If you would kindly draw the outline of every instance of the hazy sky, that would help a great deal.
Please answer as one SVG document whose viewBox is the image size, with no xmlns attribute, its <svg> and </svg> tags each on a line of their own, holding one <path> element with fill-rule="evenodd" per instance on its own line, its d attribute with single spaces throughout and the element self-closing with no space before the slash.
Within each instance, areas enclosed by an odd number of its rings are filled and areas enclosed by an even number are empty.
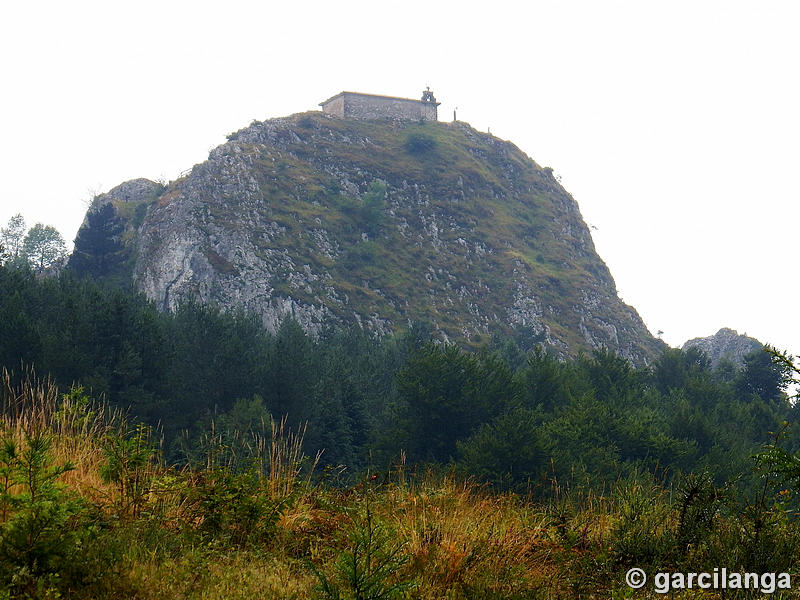
<svg viewBox="0 0 800 600">
<path fill-rule="evenodd" d="M 551 166 L 579 204 L 599 252 L 614 275 L 621 298 L 637 309 L 649 327 L 674 346 L 727 326 L 800 354 L 795 231 L 800 215 L 798 176 L 800 161 L 799 3 L 795 1 L 545 1 L 476 3 L 403 1 L 325 2 L 116 2 L 32 1 L 5 3 L 0 10 L 0 170 L 0 225 L 20 211 L 29 223 L 53 224 L 72 241 L 92 195 L 135 177 L 171 180 L 200 161 L 231 132 L 258 120 L 319 108 L 317 103 L 343 90 L 417 98 L 428 84 L 441 102 L 440 120 L 450 120 L 456 106 L 459 120 L 513 142 L 542 166 Z"/>
</svg>

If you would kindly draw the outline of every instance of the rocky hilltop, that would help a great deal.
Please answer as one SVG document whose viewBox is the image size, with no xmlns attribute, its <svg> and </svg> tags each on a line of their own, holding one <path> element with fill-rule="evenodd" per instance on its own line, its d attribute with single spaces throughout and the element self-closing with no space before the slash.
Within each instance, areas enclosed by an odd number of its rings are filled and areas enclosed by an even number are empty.
<svg viewBox="0 0 800 600">
<path fill-rule="evenodd" d="M 228 137 L 228 142 L 211 151 L 209 159 L 166 187 L 143 179 L 127 182 L 94 200 L 76 240 L 73 269 L 118 281 L 131 281 L 165 310 L 191 299 L 254 311 L 273 329 L 289 314 L 314 333 L 329 325 L 357 324 L 381 334 L 404 328 L 412 322 L 427 321 L 441 338 L 473 346 L 486 341 L 493 332 L 513 332 L 565 355 L 605 346 L 640 364 L 654 357 L 664 345 L 650 334 L 634 309 L 620 301 L 608 268 L 598 256 L 575 201 L 555 179 L 551 169 L 541 167 L 513 145 L 459 123 L 346 120 L 312 112 L 252 124 Z"/>
<path fill-rule="evenodd" d="M 722 328 L 712 336 L 691 339 L 684 344 L 682 348 L 684 351 L 694 348 L 701 350 L 709 357 L 712 367 L 716 367 L 723 359 L 738 367 L 743 367 L 745 356 L 763 348 L 763 344 L 756 339 L 740 334 L 736 331 L 729 328 Z"/>
</svg>

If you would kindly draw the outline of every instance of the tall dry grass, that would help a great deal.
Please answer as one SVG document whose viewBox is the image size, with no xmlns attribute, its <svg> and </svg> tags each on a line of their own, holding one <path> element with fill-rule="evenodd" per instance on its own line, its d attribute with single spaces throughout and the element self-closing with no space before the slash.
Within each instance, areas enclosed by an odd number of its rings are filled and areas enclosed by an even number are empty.
<svg viewBox="0 0 800 600">
<path fill-rule="evenodd" d="M 19 445 L 24 444 L 26 439 L 41 433 L 50 436 L 52 443 L 50 453 L 54 462 L 58 464 L 71 463 L 74 468 L 63 475 L 62 481 L 92 499 L 97 499 L 112 492 L 111 486 L 100 478 L 100 469 L 105 459 L 101 441 L 109 434 L 123 430 L 126 422 L 119 411 L 110 410 L 106 404 L 90 400 L 80 387 L 74 387 L 67 393 L 60 393 L 52 378 L 38 378 L 32 368 L 24 368 L 19 376 L 4 368 L 0 374 L 0 436 L 9 438 Z"/>
<path fill-rule="evenodd" d="M 222 469 L 229 470 L 256 469 L 272 501 L 287 497 L 299 488 L 310 488 L 312 477 L 321 457 L 321 451 L 311 460 L 304 454 L 303 445 L 307 424 L 302 424 L 295 430 L 288 426 L 286 415 L 277 421 L 271 417 L 262 419 L 257 426 L 244 431 L 220 431 L 214 421 L 211 422 L 211 431 L 200 440 L 200 460 L 193 461 L 206 470 Z"/>
<path fill-rule="evenodd" d="M 546 555 L 553 551 L 548 535 L 549 517 L 538 509 L 514 496 L 495 494 L 473 482 L 426 474 L 418 482 L 386 490 L 384 507 L 390 509 L 385 518 L 393 520 L 399 538 L 405 540 L 413 569 L 419 574 L 418 598 L 441 598 L 458 590 L 501 597 L 505 594 L 513 594 L 522 589 L 530 591 L 543 587 L 553 572 Z"/>
</svg>

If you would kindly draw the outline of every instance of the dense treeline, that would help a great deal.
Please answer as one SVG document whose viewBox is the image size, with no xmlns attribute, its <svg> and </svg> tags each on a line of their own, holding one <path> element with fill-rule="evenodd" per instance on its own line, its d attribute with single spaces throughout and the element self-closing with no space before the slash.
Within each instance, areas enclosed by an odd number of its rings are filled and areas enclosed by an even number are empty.
<svg viewBox="0 0 800 600">
<path fill-rule="evenodd" d="M 479 353 L 467 353 L 452 345 L 433 343 L 422 325 L 398 336 L 376 339 L 357 328 L 324 332 L 315 340 L 289 319 L 272 335 L 254 317 L 189 303 L 174 313 L 161 313 L 141 295 L 122 289 L 108 289 L 66 273 L 56 278 L 41 278 L 24 268 L 0 266 L 0 364 L 18 373 L 30 366 L 67 388 L 74 383 L 163 431 L 165 457 L 174 463 L 188 459 L 214 425 L 216 433 L 255 430 L 271 416 L 288 415 L 290 425 L 308 423 L 304 449 L 310 456 L 323 449 L 322 465 L 346 465 L 350 473 L 387 466 L 405 457 L 406 463 L 450 466 L 509 490 L 546 490 L 553 478 L 597 485 L 640 470 L 664 479 L 678 472 L 709 471 L 720 484 L 750 470 L 750 458 L 785 421 L 796 422 L 795 410 L 784 393 L 781 370 L 766 352 L 753 353 L 741 370 L 724 364 L 713 370 L 703 353 L 668 349 L 650 368 L 636 368 L 611 352 L 597 352 L 565 363 L 537 348 L 525 353 L 514 341 L 500 340 Z"/>
</svg>

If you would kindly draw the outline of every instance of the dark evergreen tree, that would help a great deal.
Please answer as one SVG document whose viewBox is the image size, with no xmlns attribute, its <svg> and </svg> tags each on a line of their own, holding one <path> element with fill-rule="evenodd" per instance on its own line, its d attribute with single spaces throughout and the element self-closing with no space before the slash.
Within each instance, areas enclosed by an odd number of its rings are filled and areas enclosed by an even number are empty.
<svg viewBox="0 0 800 600">
<path fill-rule="evenodd" d="M 550 449 L 546 447 L 541 434 L 542 413 L 525 408 L 517 408 L 499 416 L 490 423 L 483 424 L 469 438 L 457 442 L 459 457 L 458 465 L 466 473 L 489 483 L 500 489 L 528 492 L 540 489 L 546 480 L 549 465 Z"/>
<path fill-rule="evenodd" d="M 580 362 L 587 374 L 597 400 L 604 402 L 608 401 L 619 402 L 640 396 L 644 386 L 645 381 L 642 373 L 634 369 L 630 362 L 609 350 L 595 350 L 590 359 L 584 359 Z"/>
<path fill-rule="evenodd" d="M 750 353 L 744 357 L 744 364 L 736 380 L 736 391 L 744 397 L 757 396 L 763 400 L 772 403 L 777 403 L 784 397 L 783 393 L 785 388 L 784 379 L 786 372 L 780 363 L 773 362 L 771 355 L 762 349 Z"/>
<path fill-rule="evenodd" d="M 74 243 L 74 250 L 69 261 L 69 268 L 80 276 L 90 276 L 96 279 L 110 279 L 116 282 L 121 282 L 124 277 L 123 269 L 129 257 L 122 240 L 124 229 L 122 222 L 116 215 L 116 211 L 112 203 L 107 203 L 95 211 L 89 211 L 86 216 L 87 226 L 82 227 Z"/>
<path fill-rule="evenodd" d="M 550 412 L 569 403 L 572 398 L 588 390 L 589 384 L 580 372 L 576 370 L 573 364 L 560 361 L 554 356 L 537 347 L 528 354 L 527 366 L 516 375 L 521 385 L 524 406 L 531 408 L 539 407 L 545 411 Z"/>
<path fill-rule="evenodd" d="M 283 321 L 265 358 L 266 364 L 266 371 L 263 381 L 263 396 L 269 409 L 277 417 L 288 416 L 292 423 L 301 423 L 309 418 L 313 384 L 318 378 L 314 356 L 314 344 L 296 320 L 288 318 Z"/>
<path fill-rule="evenodd" d="M 467 438 L 477 427 L 514 406 L 518 396 L 511 371 L 496 355 L 483 354 L 477 355 L 464 353 L 457 346 L 428 343 L 413 354 L 398 375 L 399 415 L 398 423 L 408 456 L 413 461 L 432 461 L 447 462 L 455 457 L 457 441 Z"/>
<path fill-rule="evenodd" d="M 653 379 L 659 391 L 663 394 L 667 394 L 672 389 L 678 389 L 686 387 L 691 379 L 703 378 L 710 373 L 710 362 L 706 354 L 696 348 L 691 348 L 685 352 L 683 350 L 670 348 L 664 351 L 655 362 L 653 373 Z"/>
</svg>

